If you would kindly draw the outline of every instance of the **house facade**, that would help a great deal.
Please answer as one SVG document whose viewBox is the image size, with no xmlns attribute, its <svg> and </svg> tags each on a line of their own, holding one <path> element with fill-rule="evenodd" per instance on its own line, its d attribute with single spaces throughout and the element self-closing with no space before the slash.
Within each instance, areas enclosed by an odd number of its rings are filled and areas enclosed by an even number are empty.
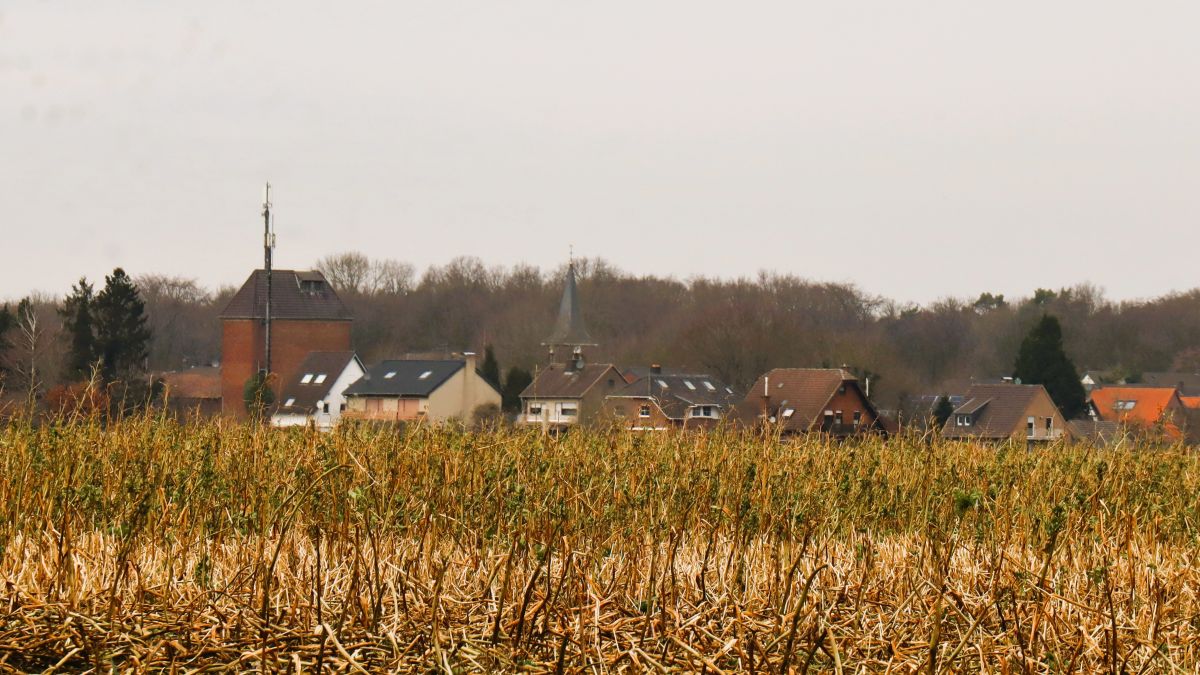
<svg viewBox="0 0 1200 675">
<path fill-rule="evenodd" d="M 943 427 L 941 435 L 946 439 L 1043 442 L 1071 438 L 1069 425 L 1042 385 L 1006 384 L 975 384 L 964 394 L 964 402 L 958 406 Z"/>
<path fill-rule="evenodd" d="M 564 364 L 551 364 L 537 371 L 532 382 L 521 394 L 522 411 L 518 417 L 518 423 L 538 425 L 550 429 L 562 429 L 580 424 L 594 423 L 601 418 L 606 397 L 627 385 L 618 368 L 610 364 L 588 364 L 577 361 Z"/>
<path fill-rule="evenodd" d="M 329 430 L 334 427 L 347 407 L 344 393 L 349 386 L 363 376 L 367 370 L 353 351 L 334 352 L 311 352 L 290 380 L 284 383 L 271 415 L 271 425 L 279 427 L 311 425 L 321 430 Z"/>
<path fill-rule="evenodd" d="M 272 388 L 277 401 L 285 383 L 292 381 L 308 355 L 315 351 L 350 351 L 352 314 L 320 273 L 312 271 L 272 270 L 270 319 Z M 256 270 L 233 297 L 221 313 L 222 331 L 221 393 L 223 414 L 243 420 L 247 415 L 244 402 L 244 388 L 248 380 L 266 367 L 266 329 L 267 279 L 265 270 Z"/>
<path fill-rule="evenodd" d="M 389 360 L 373 366 L 346 390 L 347 409 L 345 415 L 349 419 L 395 422 L 425 421 L 438 423 L 456 420 L 471 422 L 479 409 L 484 406 L 495 406 L 497 410 L 501 404 L 501 392 L 478 372 L 475 354 L 468 353 L 461 359 L 425 360 Z"/>
<path fill-rule="evenodd" d="M 785 434 L 820 433 L 841 437 L 884 431 L 878 411 L 868 398 L 854 375 L 842 369 L 779 368 L 760 376 L 740 404 L 740 416 L 746 423 L 767 425 Z"/>
<path fill-rule="evenodd" d="M 701 429 L 714 427 L 729 414 L 739 400 L 732 389 L 709 375 L 701 374 L 664 374 L 656 365 L 645 375 L 607 395 L 603 406 L 605 416 L 633 430 Z"/>
</svg>

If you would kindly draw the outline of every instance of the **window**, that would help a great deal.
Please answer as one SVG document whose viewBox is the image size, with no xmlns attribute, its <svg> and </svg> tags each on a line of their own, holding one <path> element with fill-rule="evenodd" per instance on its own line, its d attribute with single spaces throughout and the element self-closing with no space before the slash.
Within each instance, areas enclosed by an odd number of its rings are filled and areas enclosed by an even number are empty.
<svg viewBox="0 0 1200 675">
<path fill-rule="evenodd" d="M 730 387 L 726 387 L 725 389 L 727 393 L 731 395 L 734 393 L 733 391 Z"/>
<path fill-rule="evenodd" d="M 661 379 L 657 379 L 656 381 L 659 386 L 664 389 L 670 388 L 669 387 L 669 386 L 666 381 L 665 381 Z"/>
<path fill-rule="evenodd" d="M 284 403 L 284 407 L 289 407 L 293 405 L 295 401 L 295 398 L 288 398 Z"/>
<path fill-rule="evenodd" d="M 432 375 L 432 371 L 424 371 L 418 378 L 419 380 L 423 380 L 427 379 Z"/>
<path fill-rule="evenodd" d="M 561 405 L 561 416 L 568 417 L 577 415 L 577 407 L 573 404 L 569 405 Z"/>
<path fill-rule="evenodd" d="M 391 379 L 395 377 L 397 373 L 396 371 L 389 371 L 384 375 L 384 379 Z"/>
<path fill-rule="evenodd" d="M 703 383 L 704 387 L 709 391 L 716 391 L 716 388 L 711 382 L 707 381 L 703 381 Z"/>
<path fill-rule="evenodd" d="M 841 394 L 845 394 L 846 392 L 846 386 L 847 385 L 843 384 L 839 386 L 838 393 Z"/>
<path fill-rule="evenodd" d="M 782 416 L 784 419 L 788 419 L 792 417 L 795 412 L 793 408 L 788 408 L 783 411 Z"/>
<path fill-rule="evenodd" d="M 828 431 L 832 429 L 834 425 L 834 414 L 832 410 L 825 410 L 824 413 L 822 423 L 822 431 Z"/>
<path fill-rule="evenodd" d="M 641 405 L 639 412 L 639 417 L 646 418 L 650 417 L 651 413 L 651 409 L 649 405 Z"/>
<path fill-rule="evenodd" d="M 1053 429 L 1053 417 L 1047 417 L 1045 420 L 1045 430 L 1048 435 L 1052 435 Z"/>
<path fill-rule="evenodd" d="M 956 415 L 956 425 L 962 427 L 968 427 L 972 426 L 972 417 L 969 415 Z"/>
<path fill-rule="evenodd" d="M 321 384 L 326 381 L 327 375 L 323 373 L 322 374 L 318 374 L 314 380 L 314 384 Z"/>
<path fill-rule="evenodd" d="M 321 402 L 320 404 L 323 413 L 328 414 L 330 411 L 330 404 L 327 402 Z"/>
<path fill-rule="evenodd" d="M 541 415 L 542 411 L 542 407 L 541 404 L 531 403 L 529 406 L 529 415 Z"/>
<path fill-rule="evenodd" d="M 696 388 L 694 384 L 689 380 L 684 380 L 684 383 L 686 387 L 690 390 L 696 390 Z"/>
<path fill-rule="evenodd" d="M 692 409 L 692 417 L 700 417 L 709 418 L 714 417 L 713 412 L 713 406 L 698 406 Z"/>
<path fill-rule="evenodd" d="M 862 412 L 859 410 L 855 410 L 853 413 L 853 425 L 856 427 L 860 426 L 862 421 Z"/>
<path fill-rule="evenodd" d="M 1136 404 L 1136 400 L 1118 400 L 1114 406 L 1114 410 L 1119 411 L 1126 411 L 1133 410 Z"/>
<path fill-rule="evenodd" d="M 313 373 L 305 373 L 301 380 L 301 384 L 308 384 L 312 381 L 314 377 Z"/>
<path fill-rule="evenodd" d="M 347 409 L 347 404 L 344 402 L 342 402 L 339 407 L 339 412 L 343 412 Z"/>
<path fill-rule="evenodd" d="M 1034 436 L 1036 419 L 1032 416 L 1027 417 L 1027 436 L 1031 438 Z"/>
</svg>

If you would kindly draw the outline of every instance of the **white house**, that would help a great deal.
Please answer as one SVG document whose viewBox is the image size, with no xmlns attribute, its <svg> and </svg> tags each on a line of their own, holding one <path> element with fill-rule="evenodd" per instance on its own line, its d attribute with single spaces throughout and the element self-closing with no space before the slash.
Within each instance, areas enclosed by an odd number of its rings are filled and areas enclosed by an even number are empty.
<svg viewBox="0 0 1200 675">
<path fill-rule="evenodd" d="M 312 425 L 321 430 L 329 430 L 335 425 L 346 408 L 345 390 L 353 383 L 361 378 L 366 371 L 363 365 L 354 352 L 346 351 L 331 352 L 313 352 L 308 355 L 291 381 L 284 383 L 271 418 L 272 425 L 278 427 Z"/>
</svg>

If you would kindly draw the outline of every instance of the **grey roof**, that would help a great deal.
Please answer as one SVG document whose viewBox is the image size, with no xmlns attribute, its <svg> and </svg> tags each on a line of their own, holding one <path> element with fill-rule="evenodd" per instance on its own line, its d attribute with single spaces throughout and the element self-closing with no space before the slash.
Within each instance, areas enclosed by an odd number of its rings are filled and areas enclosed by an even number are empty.
<svg viewBox="0 0 1200 675">
<path fill-rule="evenodd" d="M 272 270 L 271 312 L 273 320 L 324 320 L 347 321 L 354 317 L 319 271 Z M 264 270 L 255 270 L 221 312 L 220 319 L 264 319 L 267 290 L 266 274 Z"/>
<path fill-rule="evenodd" d="M 560 304 L 559 313 L 551 335 L 541 344 L 549 346 L 592 346 L 596 345 L 588 332 L 584 323 L 578 298 L 575 270 L 572 262 L 568 268 L 563 295 Z"/>
<path fill-rule="evenodd" d="M 387 360 L 370 367 L 362 378 L 350 385 L 345 392 L 345 396 L 424 397 L 428 396 L 452 376 L 464 367 L 466 361 L 460 360 Z"/>
<path fill-rule="evenodd" d="M 316 351 L 308 354 L 291 380 L 285 383 L 278 399 L 279 404 L 275 412 L 288 413 L 307 414 L 315 411 L 316 402 L 325 400 L 331 393 L 332 387 L 351 362 L 358 358 L 353 351 Z M 283 405 L 290 400 L 294 401 L 291 406 Z M 304 382 L 305 376 L 310 376 L 308 382 Z"/>
<path fill-rule="evenodd" d="M 1181 396 L 1193 396 L 1200 395 L 1200 373 L 1174 372 L 1146 372 L 1141 375 L 1142 383 L 1154 386 L 1173 387 L 1178 388 Z"/>
<path fill-rule="evenodd" d="M 565 364 L 552 364 L 538 371 L 530 385 L 520 394 L 521 398 L 538 399 L 581 398 L 603 380 L 611 380 L 611 386 L 607 381 L 603 382 L 608 391 L 616 391 L 618 387 L 624 387 L 626 383 L 617 369 L 612 364 L 587 364 L 577 369 Z"/>
<path fill-rule="evenodd" d="M 1071 420 L 1067 422 L 1073 438 L 1082 441 L 1090 442 L 1100 445 L 1108 445 L 1119 439 L 1123 433 L 1119 422 L 1094 420 Z"/>
<path fill-rule="evenodd" d="M 673 419 L 684 419 L 688 408 L 699 405 L 710 405 L 730 409 L 740 398 L 727 385 L 706 374 L 667 374 L 655 373 L 641 378 L 609 395 L 609 398 L 623 398 L 652 399 L 667 416 Z"/>
</svg>

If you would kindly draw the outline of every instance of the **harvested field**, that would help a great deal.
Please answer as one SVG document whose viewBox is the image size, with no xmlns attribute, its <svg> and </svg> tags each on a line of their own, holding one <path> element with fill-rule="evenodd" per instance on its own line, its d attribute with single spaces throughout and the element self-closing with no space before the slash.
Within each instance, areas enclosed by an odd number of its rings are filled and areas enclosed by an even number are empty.
<svg viewBox="0 0 1200 675">
<path fill-rule="evenodd" d="M 988 447 L 904 439 L 837 444 L 814 438 L 794 442 L 737 433 L 635 436 L 625 432 L 575 433 L 557 440 L 532 433 L 346 427 L 331 435 L 215 423 L 189 426 L 145 416 L 108 424 L 90 420 L 34 428 L 15 421 L 0 431 L 0 672 L 268 670 L 274 671 L 783 672 L 1200 672 L 1200 458 L 1186 448 Z"/>
</svg>

